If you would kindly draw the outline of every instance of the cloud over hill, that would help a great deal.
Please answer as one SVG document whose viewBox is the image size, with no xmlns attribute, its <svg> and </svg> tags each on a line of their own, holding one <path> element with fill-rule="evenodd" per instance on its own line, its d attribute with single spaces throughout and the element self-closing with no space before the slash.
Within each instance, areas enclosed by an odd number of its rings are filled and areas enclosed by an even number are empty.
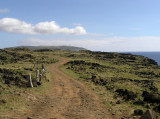
<svg viewBox="0 0 160 119">
<path fill-rule="evenodd" d="M 13 18 L 2 18 L 4 19 L 0 19 L 0 31 L 7 32 L 23 34 L 29 34 L 33 35 L 38 34 L 68 34 L 79 35 L 83 35 L 87 34 L 86 30 L 81 26 L 77 26 L 74 28 L 61 27 L 54 21 L 47 22 L 49 21 L 44 22 L 40 22 L 35 25 L 30 24 L 20 20 Z"/>
</svg>

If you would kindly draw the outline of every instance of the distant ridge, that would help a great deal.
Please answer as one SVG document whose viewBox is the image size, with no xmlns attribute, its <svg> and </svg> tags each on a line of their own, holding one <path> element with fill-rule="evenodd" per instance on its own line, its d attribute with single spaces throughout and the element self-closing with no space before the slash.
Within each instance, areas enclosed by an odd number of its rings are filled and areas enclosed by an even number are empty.
<svg viewBox="0 0 160 119">
<path fill-rule="evenodd" d="M 16 47 L 9 47 L 12 48 L 27 48 L 36 50 L 41 49 L 55 49 L 66 50 L 75 51 L 88 50 L 86 49 L 81 47 L 69 46 L 18 46 Z M 8 48 L 7 47 L 7 49 L 8 49 Z"/>
</svg>

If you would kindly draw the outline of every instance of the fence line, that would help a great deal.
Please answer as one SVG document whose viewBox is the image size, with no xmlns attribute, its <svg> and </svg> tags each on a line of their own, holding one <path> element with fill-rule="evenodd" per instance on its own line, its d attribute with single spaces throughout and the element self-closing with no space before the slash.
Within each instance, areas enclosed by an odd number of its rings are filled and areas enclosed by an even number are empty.
<svg viewBox="0 0 160 119">
<path fill-rule="evenodd" d="M 43 76 L 45 73 L 45 69 L 43 63 L 41 69 L 42 67 L 41 72 L 41 74 L 37 68 L 36 73 L 36 79 L 37 85 L 41 85 L 41 83 L 40 83 L 42 80 Z M 33 84 L 32 80 L 31 73 L 29 73 L 28 76 L 29 87 L 33 88 L 34 87 Z"/>
</svg>

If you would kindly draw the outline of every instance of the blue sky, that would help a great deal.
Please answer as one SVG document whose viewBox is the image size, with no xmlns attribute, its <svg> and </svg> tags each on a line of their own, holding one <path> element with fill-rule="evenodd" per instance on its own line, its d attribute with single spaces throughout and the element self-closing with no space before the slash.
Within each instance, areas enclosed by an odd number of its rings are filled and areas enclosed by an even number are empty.
<svg viewBox="0 0 160 119">
<path fill-rule="evenodd" d="M 0 48 L 16 46 L 21 45 L 71 45 L 75 46 L 84 47 L 90 50 L 109 51 L 160 51 L 160 46 L 159 48 L 160 40 L 160 0 L 94 0 L 22 0 L 0 0 Z"/>
</svg>

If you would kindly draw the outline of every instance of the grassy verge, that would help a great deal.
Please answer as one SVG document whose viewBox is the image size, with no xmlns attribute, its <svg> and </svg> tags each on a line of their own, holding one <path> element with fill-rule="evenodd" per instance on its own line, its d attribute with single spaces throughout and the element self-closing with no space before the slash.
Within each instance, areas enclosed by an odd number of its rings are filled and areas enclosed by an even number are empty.
<svg viewBox="0 0 160 119">
<path fill-rule="evenodd" d="M 71 70 L 67 69 L 67 66 L 64 66 L 64 65 L 60 67 L 61 71 L 82 82 L 89 86 L 94 92 L 95 93 L 98 95 L 99 95 L 100 98 L 105 105 L 109 112 L 113 115 L 120 117 L 124 116 L 129 117 L 128 115 L 132 116 L 133 113 L 135 109 L 143 109 L 141 110 L 146 111 L 146 110 L 147 109 L 142 106 L 138 105 L 134 105 L 130 102 L 128 102 L 124 101 L 121 97 L 115 97 L 114 93 L 111 91 L 107 90 L 104 86 L 98 85 L 97 85 L 94 83 L 92 81 L 80 78 L 79 78 L 81 75 L 75 73 Z"/>
<path fill-rule="evenodd" d="M 28 106 L 35 100 L 36 102 L 36 97 L 38 97 L 46 94 L 50 86 L 50 79 L 54 79 L 54 78 L 53 74 L 52 74 L 47 71 L 46 72 L 46 77 L 45 81 L 42 81 L 42 85 L 36 87 L 30 88 L 21 88 L 14 86 L 10 86 L 4 85 L 2 84 L 5 89 L 1 95 L 0 100 L 1 98 L 0 111 L 0 118 L 5 118 L 9 117 L 7 116 L 8 114 L 6 113 L 14 113 L 14 115 L 23 115 L 29 109 Z"/>
</svg>

